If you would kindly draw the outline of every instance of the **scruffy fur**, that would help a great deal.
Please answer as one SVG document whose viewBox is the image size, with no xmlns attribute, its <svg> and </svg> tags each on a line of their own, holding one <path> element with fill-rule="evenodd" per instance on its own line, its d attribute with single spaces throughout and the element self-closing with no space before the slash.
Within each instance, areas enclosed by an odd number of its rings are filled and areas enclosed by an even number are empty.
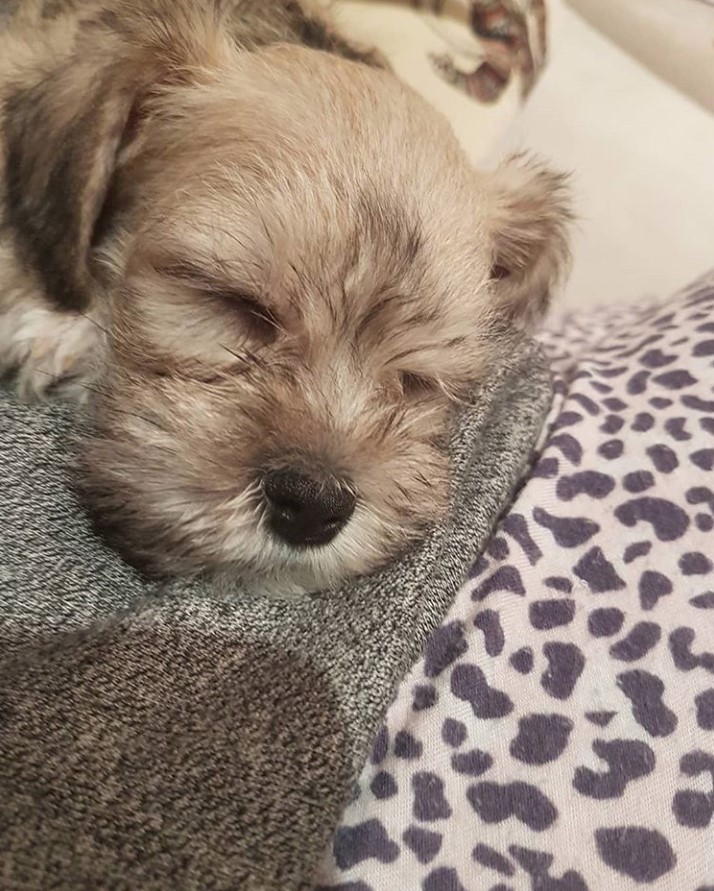
<svg viewBox="0 0 714 891">
<path fill-rule="evenodd" d="M 99 528 L 122 553 L 150 574 L 234 570 L 264 589 L 316 589 L 374 568 L 421 534 L 446 508 L 449 469 L 444 440 L 453 407 L 486 373 L 494 357 L 508 348 L 512 332 L 540 315 L 567 256 L 567 205 L 562 178 L 524 157 L 510 160 L 492 174 L 472 170 L 444 119 L 391 74 L 377 53 L 350 45 L 308 5 L 284 0 L 120 0 L 94 3 L 25 0 L 10 27 L 0 34 L 0 210 L 0 370 L 13 373 L 23 398 L 41 398 L 58 390 L 86 403 L 88 424 L 80 455 L 82 489 Z M 353 515 L 333 540 L 319 547 L 291 547 L 266 528 L 265 474 L 290 467 L 348 487 L 357 499 Z"/>
</svg>

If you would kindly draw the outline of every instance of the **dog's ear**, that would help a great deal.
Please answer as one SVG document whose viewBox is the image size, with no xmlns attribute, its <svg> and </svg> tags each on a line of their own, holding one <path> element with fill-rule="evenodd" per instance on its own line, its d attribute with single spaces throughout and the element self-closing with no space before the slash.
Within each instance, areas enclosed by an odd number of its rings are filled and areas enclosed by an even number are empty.
<svg viewBox="0 0 714 891">
<path fill-rule="evenodd" d="M 553 287 L 566 273 L 570 258 L 568 229 L 572 218 L 566 175 L 552 171 L 539 162 L 524 156 L 514 156 L 501 165 L 490 178 L 490 209 L 489 220 L 492 256 L 491 276 L 499 308 L 511 319 L 527 326 L 539 319 L 547 308 Z"/>
<path fill-rule="evenodd" d="M 134 70 L 114 64 L 94 64 L 73 54 L 31 85 L 21 86 L 10 92 L 4 104 L 1 129 L 5 146 L 5 213 L 22 259 L 39 273 L 49 296 L 63 308 L 81 309 L 87 306 L 90 281 L 89 258 L 94 232 L 107 196 L 118 152 L 131 116 L 137 85 L 132 79 Z"/>
<path fill-rule="evenodd" d="M 6 91 L 0 119 L 0 135 L 4 144 L 5 218 L 22 259 L 39 274 L 50 299 L 67 309 L 85 309 L 92 289 L 91 254 L 98 228 L 107 222 L 103 217 L 118 160 L 132 153 L 150 96 L 168 86 L 200 80 L 225 49 L 217 35 L 217 11 L 203 16 L 203 7 L 163 0 L 146 0 L 141 4 L 127 4 L 120 15 L 106 11 L 81 23 L 69 46 L 55 48 L 39 60 L 37 72 Z"/>
</svg>

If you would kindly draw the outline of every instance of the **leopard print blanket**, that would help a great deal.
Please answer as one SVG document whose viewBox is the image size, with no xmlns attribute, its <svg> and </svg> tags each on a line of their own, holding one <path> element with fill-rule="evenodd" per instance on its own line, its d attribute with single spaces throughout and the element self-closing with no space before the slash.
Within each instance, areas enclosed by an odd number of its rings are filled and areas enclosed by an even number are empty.
<svg viewBox="0 0 714 891">
<path fill-rule="evenodd" d="M 563 320 L 541 335 L 556 372 L 556 398 L 531 475 L 501 523 L 442 627 L 432 636 L 422 659 L 403 683 L 337 833 L 322 874 L 322 891 L 631 891 L 651 887 L 660 891 L 714 891 L 714 277 L 713 273 L 669 303 Z"/>
</svg>

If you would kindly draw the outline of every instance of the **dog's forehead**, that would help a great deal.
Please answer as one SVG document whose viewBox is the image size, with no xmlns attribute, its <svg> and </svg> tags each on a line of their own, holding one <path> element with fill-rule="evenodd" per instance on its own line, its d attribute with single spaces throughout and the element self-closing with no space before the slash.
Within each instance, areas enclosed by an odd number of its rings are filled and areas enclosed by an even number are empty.
<svg viewBox="0 0 714 891">
<path fill-rule="evenodd" d="M 285 50 L 275 54 L 280 65 L 246 59 L 246 78 L 238 84 L 228 81 L 200 94 L 180 93 L 172 98 L 181 110 L 156 127 L 157 147 L 165 161 L 161 200 L 173 221 L 184 224 L 184 237 L 227 258 L 244 255 L 302 264 L 314 274 L 320 265 L 332 269 L 357 250 L 372 251 L 382 265 L 415 255 L 415 246 L 429 245 L 435 259 L 442 253 L 447 263 L 455 245 L 480 249 L 478 182 L 447 124 L 424 101 L 391 77 L 356 66 L 328 64 L 328 60 Z M 302 62 L 294 72 L 286 62 Z M 288 69 L 276 74 L 284 61 Z"/>
<path fill-rule="evenodd" d="M 344 295 L 365 310 L 395 292 L 417 295 L 441 292 L 464 296 L 450 301 L 453 311 L 465 311 L 485 280 L 488 250 L 471 197 L 406 188 L 396 181 L 376 183 L 367 171 L 361 176 L 324 175 L 283 177 L 267 182 L 223 161 L 212 177 L 205 175 L 187 183 L 151 227 L 153 238 L 163 243 L 176 258 L 191 258 L 220 270 L 228 285 L 256 290 L 279 302 L 298 297 L 303 305 L 315 307 Z"/>
</svg>

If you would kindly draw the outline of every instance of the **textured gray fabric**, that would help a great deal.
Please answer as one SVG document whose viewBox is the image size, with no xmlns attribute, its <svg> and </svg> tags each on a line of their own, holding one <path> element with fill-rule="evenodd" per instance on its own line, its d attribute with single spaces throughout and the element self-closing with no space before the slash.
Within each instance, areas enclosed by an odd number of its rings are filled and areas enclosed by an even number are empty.
<svg viewBox="0 0 714 891">
<path fill-rule="evenodd" d="M 537 349 L 526 345 L 509 357 L 460 418 L 453 437 L 455 469 L 452 519 L 394 566 L 332 594 L 292 602 L 244 596 L 199 583 L 149 586 L 95 539 L 70 491 L 66 463 L 72 416 L 63 407 L 23 407 L 0 393 L 0 616 L 0 885 L 4 891 L 102 891 L 307 890 L 397 681 L 417 657 L 429 632 L 437 625 L 522 473 L 550 400 L 549 374 Z"/>
</svg>

